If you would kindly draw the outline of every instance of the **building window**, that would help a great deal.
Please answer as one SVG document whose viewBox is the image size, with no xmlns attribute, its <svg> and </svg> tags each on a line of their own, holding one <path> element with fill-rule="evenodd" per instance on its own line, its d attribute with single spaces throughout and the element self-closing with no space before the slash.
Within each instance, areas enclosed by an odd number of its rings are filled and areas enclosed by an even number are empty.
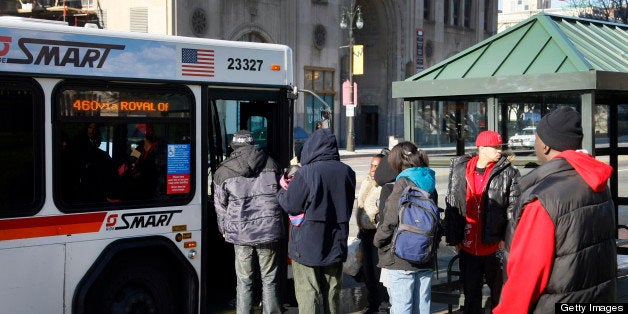
<svg viewBox="0 0 628 314">
<path fill-rule="evenodd" d="M 457 26 L 460 25 L 460 13 L 461 9 L 460 4 L 460 0 L 454 0 L 453 5 L 453 22 L 452 24 Z"/>
<path fill-rule="evenodd" d="M 464 0 L 464 27 L 469 28 L 471 24 L 471 15 L 473 10 L 472 6 L 472 0 Z"/>
<path fill-rule="evenodd" d="M 130 9 L 130 31 L 135 32 L 144 33 L 148 33 L 148 7 L 135 7 Z"/>
<path fill-rule="evenodd" d="M 444 24 L 447 25 L 451 24 L 451 18 L 450 5 L 450 1 L 452 0 L 445 0 L 444 3 Z"/>
<path fill-rule="evenodd" d="M 335 95 L 334 78 L 335 71 L 333 68 L 305 67 L 304 70 L 304 89 L 312 91 L 322 98 L 326 103 L 325 105 L 315 97 L 307 93 L 305 95 L 305 124 L 303 128 L 310 133 L 316 130 L 316 126 L 317 122 L 322 121 L 327 116 L 325 112 L 327 112 L 329 116 L 333 116 L 334 108 L 333 100 Z M 333 127 L 331 123 L 329 127 Z"/>
<path fill-rule="evenodd" d="M 259 34 L 254 32 L 250 32 L 250 33 L 245 34 L 238 39 L 238 41 L 253 42 L 257 42 L 264 43 L 268 42 Z"/>
<path fill-rule="evenodd" d="M 491 4 L 490 0 L 485 0 L 484 5 L 484 22 L 483 20 L 484 26 L 484 31 L 487 32 L 491 32 L 491 26 L 490 28 L 491 22 Z"/>
<path fill-rule="evenodd" d="M 424 0 L 423 3 L 424 4 L 423 9 L 423 16 L 424 20 L 430 20 L 431 12 L 431 0 Z"/>
</svg>

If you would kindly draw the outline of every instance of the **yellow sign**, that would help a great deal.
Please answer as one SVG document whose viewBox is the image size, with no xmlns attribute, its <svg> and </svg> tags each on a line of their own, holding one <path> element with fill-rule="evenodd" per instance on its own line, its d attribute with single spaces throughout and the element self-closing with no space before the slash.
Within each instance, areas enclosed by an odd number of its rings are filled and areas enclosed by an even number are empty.
<svg viewBox="0 0 628 314">
<path fill-rule="evenodd" d="M 353 75 L 363 75 L 363 56 L 364 58 L 363 49 L 363 45 L 354 45 L 353 48 Z"/>
</svg>

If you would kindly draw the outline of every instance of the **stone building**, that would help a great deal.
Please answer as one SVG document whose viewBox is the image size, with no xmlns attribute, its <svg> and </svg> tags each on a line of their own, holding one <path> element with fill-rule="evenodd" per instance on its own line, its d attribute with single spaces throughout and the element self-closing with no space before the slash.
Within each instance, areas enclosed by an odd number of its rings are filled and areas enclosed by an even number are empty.
<svg viewBox="0 0 628 314">
<path fill-rule="evenodd" d="M 346 113 L 342 103 L 342 83 L 348 79 L 349 57 L 348 44 L 348 31 L 339 27 L 342 9 L 351 6 L 351 0 L 152 0 L 115 1 L 82 0 L 100 15 L 103 27 L 109 29 L 232 40 L 268 42 L 289 45 L 293 50 L 296 82 L 300 88 L 314 91 L 332 107 L 332 127 L 343 145 L 346 141 Z M 447 58 L 497 33 L 497 0 L 353 0 L 361 9 L 364 27 L 353 31 L 355 44 L 364 45 L 364 74 L 353 76 L 358 86 L 358 105 L 355 111 L 355 145 L 388 145 L 388 135 L 403 136 L 403 108 L 401 100 L 392 98 L 391 82 L 402 80 Z M 294 125 L 311 132 L 322 117 L 321 111 L 325 107 L 311 95 L 302 93 L 295 104 Z"/>
</svg>

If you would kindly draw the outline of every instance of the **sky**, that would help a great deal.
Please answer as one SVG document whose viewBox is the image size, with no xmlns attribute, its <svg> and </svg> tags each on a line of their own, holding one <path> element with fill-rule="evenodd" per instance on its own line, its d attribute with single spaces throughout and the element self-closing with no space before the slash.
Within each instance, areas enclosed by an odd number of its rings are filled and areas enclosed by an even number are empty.
<svg viewBox="0 0 628 314">
<path fill-rule="evenodd" d="M 554 8 L 559 8 L 561 7 L 569 4 L 569 0 L 565 1 L 552 0 L 551 7 Z M 503 0 L 499 0 L 498 4 L 498 8 L 501 10 Z"/>
</svg>

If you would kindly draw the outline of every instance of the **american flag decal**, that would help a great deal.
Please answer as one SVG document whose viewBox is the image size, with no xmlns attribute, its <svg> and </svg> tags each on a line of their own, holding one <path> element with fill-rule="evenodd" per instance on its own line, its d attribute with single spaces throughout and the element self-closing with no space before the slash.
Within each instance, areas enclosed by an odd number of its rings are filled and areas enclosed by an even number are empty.
<svg viewBox="0 0 628 314">
<path fill-rule="evenodd" d="M 182 76 L 193 76 L 210 77 L 214 77 L 214 50 L 200 49 L 182 48 L 181 58 L 182 66 Z"/>
</svg>

